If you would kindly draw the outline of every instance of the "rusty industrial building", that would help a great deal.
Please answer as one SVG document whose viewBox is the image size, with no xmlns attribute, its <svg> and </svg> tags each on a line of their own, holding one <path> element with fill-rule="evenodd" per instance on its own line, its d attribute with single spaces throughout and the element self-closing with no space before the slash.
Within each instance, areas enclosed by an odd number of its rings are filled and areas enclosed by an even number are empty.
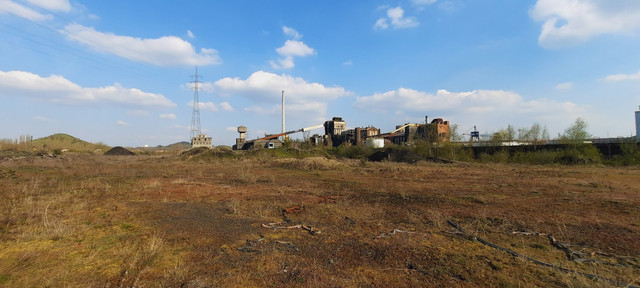
<svg viewBox="0 0 640 288">
<path fill-rule="evenodd" d="M 450 137 L 449 126 L 449 121 L 446 121 L 441 118 L 437 118 L 430 122 L 425 116 L 425 123 L 409 123 L 402 125 L 398 125 L 395 130 L 388 133 L 381 134 L 380 129 L 372 126 L 366 127 L 357 127 L 353 129 L 347 129 L 346 121 L 339 117 L 334 117 L 323 124 L 286 132 L 275 134 L 252 140 L 246 140 L 245 135 L 247 131 L 247 127 L 243 126 L 238 127 L 239 138 L 236 138 L 236 144 L 233 148 L 239 150 L 270 148 L 277 148 L 282 146 L 282 142 L 276 138 L 281 137 L 285 137 L 291 134 L 299 132 L 305 132 L 319 128 L 324 128 L 324 135 L 313 135 L 307 140 L 316 145 L 325 145 L 331 147 L 336 147 L 342 145 L 366 145 L 378 148 L 390 144 L 402 145 L 408 143 L 418 140 L 434 142 L 448 142 Z"/>
</svg>

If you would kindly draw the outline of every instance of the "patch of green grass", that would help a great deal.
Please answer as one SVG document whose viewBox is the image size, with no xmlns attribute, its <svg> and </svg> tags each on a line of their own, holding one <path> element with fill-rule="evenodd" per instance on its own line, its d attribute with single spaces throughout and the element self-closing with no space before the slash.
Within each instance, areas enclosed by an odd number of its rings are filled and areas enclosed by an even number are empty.
<svg viewBox="0 0 640 288">
<path fill-rule="evenodd" d="M 135 226 L 131 223 L 124 223 L 120 225 L 120 228 L 124 230 L 129 230 L 133 228 Z"/>
<path fill-rule="evenodd" d="M 7 282 L 11 279 L 11 276 L 8 274 L 0 274 L 0 284 L 3 284 Z"/>
</svg>

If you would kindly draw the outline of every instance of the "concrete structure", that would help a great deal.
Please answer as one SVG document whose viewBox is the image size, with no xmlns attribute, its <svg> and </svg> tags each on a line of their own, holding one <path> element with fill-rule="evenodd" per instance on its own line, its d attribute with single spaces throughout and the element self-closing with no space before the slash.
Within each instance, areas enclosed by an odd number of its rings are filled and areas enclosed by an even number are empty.
<svg viewBox="0 0 640 288">
<path fill-rule="evenodd" d="M 237 127 L 237 131 L 239 134 L 239 138 L 236 138 L 236 142 L 235 149 L 242 149 L 242 146 L 243 148 L 245 141 L 246 143 L 245 135 L 247 131 L 247 127 L 245 126 L 239 126 Z"/>
<path fill-rule="evenodd" d="M 400 125 L 396 127 L 397 129 L 389 133 L 381 134 L 379 129 L 375 127 L 359 127 L 347 130 L 346 122 L 340 117 L 334 117 L 323 124 L 290 131 L 278 134 L 268 135 L 264 137 L 252 140 L 246 140 L 245 135 L 247 131 L 247 127 L 243 126 L 238 127 L 239 138 L 236 138 L 236 144 L 233 148 L 239 150 L 267 148 L 277 148 L 282 146 L 282 141 L 273 141 L 278 137 L 300 132 L 305 132 L 324 127 L 324 136 L 314 135 L 308 139 L 314 145 L 325 145 L 335 147 L 342 145 L 365 145 L 376 148 L 383 148 L 385 141 L 399 145 L 416 140 L 422 140 L 434 142 L 441 141 L 449 141 L 449 122 L 445 121 L 441 118 L 437 118 L 429 123 L 425 116 L 425 124 L 410 124 Z"/>
<path fill-rule="evenodd" d="M 380 134 L 380 129 L 374 127 L 368 126 L 370 127 L 364 127 L 362 128 L 358 127 L 354 129 L 354 139 L 349 139 L 351 140 L 350 142 L 354 145 L 362 145 L 366 142 L 365 141 L 375 136 L 381 135 Z"/>
<path fill-rule="evenodd" d="M 198 134 L 197 136 L 192 138 L 191 142 L 192 148 L 202 147 L 211 148 L 212 146 L 212 137 L 207 137 L 207 135 L 205 134 Z"/>
<path fill-rule="evenodd" d="M 640 107 L 638 112 L 637 110 L 635 113 L 636 127 L 636 138 L 639 142 L 640 140 Z"/>
<path fill-rule="evenodd" d="M 432 123 L 418 124 L 407 124 L 395 127 L 398 129 L 380 136 L 390 143 L 399 145 L 416 140 L 424 140 L 430 142 L 438 142 L 436 141 L 448 142 L 450 138 L 449 122 L 444 120 L 441 118 L 437 118 L 430 122 Z M 427 117 L 424 121 L 428 121 Z"/>
<path fill-rule="evenodd" d="M 330 146 L 336 147 L 343 143 L 344 139 L 340 136 L 346 129 L 346 122 L 340 117 L 333 117 L 332 120 L 324 122 L 325 134 L 325 140 L 327 145 Z"/>
</svg>

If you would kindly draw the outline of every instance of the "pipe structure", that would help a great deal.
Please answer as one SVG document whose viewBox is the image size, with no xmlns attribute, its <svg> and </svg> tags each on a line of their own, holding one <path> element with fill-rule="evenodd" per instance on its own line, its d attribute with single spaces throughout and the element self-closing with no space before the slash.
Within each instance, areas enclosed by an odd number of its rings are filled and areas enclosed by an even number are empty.
<svg viewBox="0 0 640 288">
<path fill-rule="evenodd" d="M 317 129 L 324 127 L 323 124 L 318 124 L 320 125 L 316 125 L 308 127 L 290 131 L 284 132 L 279 134 L 269 135 L 261 138 L 255 139 L 258 140 L 267 140 L 277 138 L 281 136 L 285 136 L 291 134 L 300 132 L 304 132 Z"/>
</svg>

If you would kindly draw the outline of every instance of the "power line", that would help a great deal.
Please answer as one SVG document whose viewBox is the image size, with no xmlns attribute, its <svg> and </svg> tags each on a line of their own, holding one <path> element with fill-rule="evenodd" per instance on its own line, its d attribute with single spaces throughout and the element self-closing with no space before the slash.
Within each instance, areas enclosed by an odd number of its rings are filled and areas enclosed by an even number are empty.
<svg viewBox="0 0 640 288">
<path fill-rule="evenodd" d="M 130 77 L 153 82 L 163 83 L 172 78 L 168 76 L 166 70 L 160 70 L 155 65 L 145 64 L 144 70 L 153 70 L 155 75 L 150 78 L 148 72 L 142 73 L 138 72 L 139 68 L 126 64 L 117 65 L 111 61 L 100 58 L 82 55 L 87 53 L 86 51 L 71 47 L 67 45 L 30 32 L 22 28 L 20 28 L 4 23 L 0 23 L 8 29 L 0 29 L 4 33 L 15 36 L 43 47 L 59 52 L 60 54 L 54 55 L 28 45 L 12 43 L 9 44 L 21 46 L 29 50 L 48 55 L 54 58 L 61 58 L 61 54 L 71 57 L 66 59 L 78 64 L 111 73 L 124 74 Z M 19 18 L 42 28 L 50 31 L 57 35 L 64 35 L 56 28 L 49 25 L 42 24 L 32 20 L 24 18 Z M 77 58 L 99 64 L 99 66 L 93 66 L 89 65 L 84 61 L 74 61 L 73 58 Z M 73 22 L 48 10 L 42 9 L 69 23 Z M 107 53 L 133 63 L 144 64 L 121 57 L 112 53 Z M 77 38 L 92 42 L 78 34 Z"/>
</svg>

